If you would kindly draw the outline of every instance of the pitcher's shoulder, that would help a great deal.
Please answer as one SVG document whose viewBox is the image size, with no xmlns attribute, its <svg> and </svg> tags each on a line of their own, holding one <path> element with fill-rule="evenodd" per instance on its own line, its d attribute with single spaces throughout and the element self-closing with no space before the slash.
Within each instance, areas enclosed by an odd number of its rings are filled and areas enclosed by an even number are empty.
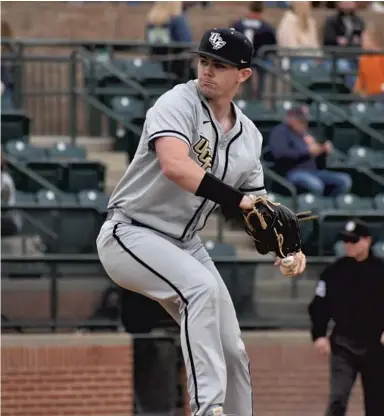
<svg viewBox="0 0 384 416">
<path fill-rule="evenodd" d="M 188 107 L 193 107 L 197 105 L 200 101 L 198 97 L 197 89 L 195 85 L 194 81 L 188 81 L 190 82 L 178 84 L 172 88 L 161 95 L 155 103 L 153 107 L 166 105 L 168 106 L 175 107 L 183 106 Z"/>
</svg>

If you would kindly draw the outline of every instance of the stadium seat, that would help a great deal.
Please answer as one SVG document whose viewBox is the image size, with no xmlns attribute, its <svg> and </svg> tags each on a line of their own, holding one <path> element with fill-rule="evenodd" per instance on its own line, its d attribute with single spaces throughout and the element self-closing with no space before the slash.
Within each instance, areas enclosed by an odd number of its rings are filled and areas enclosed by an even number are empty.
<svg viewBox="0 0 384 416">
<path fill-rule="evenodd" d="M 44 149 L 34 146 L 22 140 L 14 140 L 6 142 L 5 147 L 5 152 L 11 156 L 23 162 L 32 161 L 42 161 L 47 159 L 47 155 Z"/>
<path fill-rule="evenodd" d="M 15 198 L 15 205 L 23 206 L 26 205 L 36 205 L 37 202 L 35 194 L 30 192 L 25 192 L 17 190 L 16 189 Z"/>
<path fill-rule="evenodd" d="M 384 212 L 384 193 L 380 194 L 379 194 L 374 197 L 374 208 L 376 208 L 378 210 L 383 210 Z"/>
<path fill-rule="evenodd" d="M 144 103 L 136 98 L 123 96 L 117 96 L 112 98 L 111 103 L 113 110 L 123 117 L 128 119 L 130 121 L 134 119 L 143 119 L 145 116 L 145 112 Z"/>
<path fill-rule="evenodd" d="M 66 165 L 64 176 L 62 189 L 67 192 L 73 193 L 77 193 L 83 190 L 92 189 L 102 191 L 104 190 L 105 171 L 105 167 L 102 163 L 90 161 L 85 162 L 71 162 Z"/>
<path fill-rule="evenodd" d="M 337 257 L 341 257 L 345 256 L 344 243 L 343 241 L 337 241 L 334 246 L 334 255 Z"/>
<path fill-rule="evenodd" d="M 20 140 L 27 141 L 29 140 L 30 124 L 30 120 L 23 111 L 13 110 L 15 111 L 7 111 L 1 110 L 1 127 L 2 145 L 11 140 Z"/>
<path fill-rule="evenodd" d="M 96 239 L 100 229 L 102 221 L 101 214 L 96 209 L 83 207 L 78 207 L 61 211 L 60 218 L 60 236 L 59 253 L 92 253 L 96 252 Z"/>
<path fill-rule="evenodd" d="M 334 203 L 333 198 L 327 197 L 321 197 L 314 195 L 310 193 L 300 194 L 298 197 L 298 212 L 307 211 L 311 211 L 314 213 L 318 213 L 325 210 L 330 209 L 334 209 Z"/>
<path fill-rule="evenodd" d="M 335 204 L 338 209 L 345 211 L 364 210 L 364 209 L 373 210 L 373 199 L 366 197 L 359 197 L 358 195 L 350 194 L 340 195 L 335 198 Z"/>
<path fill-rule="evenodd" d="M 66 161 L 81 160 L 85 160 L 87 156 L 85 148 L 81 147 L 73 146 L 64 142 L 55 143 L 55 144 L 47 150 L 48 157 L 56 161 Z"/>
<path fill-rule="evenodd" d="M 328 209 L 334 208 L 333 199 L 328 197 L 319 197 L 310 193 L 300 194 L 298 197 L 298 206 L 297 211 L 300 212 L 311 211 L 315 215 L 316 215 Z M 301 236 L 305 252 L 310 255 L 316 255 L 318 250 L 317 243 L 318 227 L 318 223 L 316 219 L 313 220 L 303 221 L 299 223 L 300 227 Z"/>
<path fill-rule="evenodd" d="M 320 219 L 319 228 L 319 255 L 334 255 L 334 249 L 335 245 L 340 238 L 340 232 L 344 229 L 345 223 L 356 215 L 354 211 L 334 211 L 325 215 Z M 358 211 L 358 217 L 368 225 L 373 237 L 377 241 L 384 241 L 384 216 L 379 212 L 376 216 L 373 211 L 363 210 Z"/>
<path fill-rule="evenodd" d="M 382 162 L 380 159 L 380 151 L 379 155 L 373 150 L 369 148 L 361 146 L 352 146 L 348 151 L 348 159 L 347 163 L 352 166 L 360 166 L 373 167 L 383 165 L 384 167 L 384 159 Z"/>
<path fill-rule="evenodd" d="M 84 190 L 78 193 L 78 199 L 81 206 L 85 207 L 89 207 L 97 209 L 100 213 L 106 213 L 109 200 L 109 196 L 99 191 L 95 190 Z"/>
<path fill-rule="evenodd" d="M 44 189 L 40 189 L 36 194 L 36 199 L 39 205 L 46 207 L 53 207 L 62 205 L 67 206 L 74 206 L 78 205 L 77 197 L 73 194 L 65 193 L 59 197 L 53 191 Z"/>
<path fill-rule="evenodd" d="M 53 185 L 59 188 L 61 188 L 64 175 L 64 168 L 62 164 L 58 162 L 50 161 L 45 161 L 43 162 L 31 162 L 27 163 L 27 167 L 45 179 Z M 31 192 L 36 192 L 43 187 L 32 179 L 28 177 L 27 184 L 27 190 Z"/>
<path fill-rule="evenodd" d="M 382 241 L 378 241 L 373 244 L 372 248 L 372 252 L 378 257 L 380 257 L 384 259 L 384 240 Z"/>
<path fill-rule="evenodd" d="M 282 204 L 293 210 L 295 209 L 294 205 L 294 201 L 293 198 L 286 196 L 281 195 L 276 193 L 270 192 L 272 193 L 268 193 L 268 195 L 269 199 L 273 202 L 277 202 Z"/>
</svg>

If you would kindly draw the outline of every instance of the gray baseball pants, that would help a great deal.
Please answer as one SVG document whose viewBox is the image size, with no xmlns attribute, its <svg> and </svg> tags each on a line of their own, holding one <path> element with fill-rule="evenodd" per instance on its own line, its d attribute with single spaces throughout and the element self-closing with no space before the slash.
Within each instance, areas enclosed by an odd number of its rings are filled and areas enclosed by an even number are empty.
<svg viewBox="0 0 384 416">
<path fill-rule="evenodd" d="M 119 221 L 114 217 L 104 223 L 97 239 L 97 246 L 100 260 L 107 273 L 114 282 L 123 288 L 143 294 L 159 302 L 180 325 L 182 350 L 187 372 L 187 383 L 192 415 L 202 416 L 214 405 L 223 405 L 225 414 L 240 416 L 252 416 L 252 391 L 248 359 L 233 304 L 227 288 L 199 237 L 195 237 L 187 243 L 183 243 L 146 228 Z"/>
</svg>

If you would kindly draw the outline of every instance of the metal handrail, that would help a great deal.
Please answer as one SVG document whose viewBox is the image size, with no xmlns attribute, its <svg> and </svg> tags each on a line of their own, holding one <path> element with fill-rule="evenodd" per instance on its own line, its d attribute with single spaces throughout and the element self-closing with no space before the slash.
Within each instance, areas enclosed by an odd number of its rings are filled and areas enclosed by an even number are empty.
<svg viewBox="0 0 384 416">
<path fill-rule="evenodd" d="M 13 157 L 6 153 L 3 153 L 3 157 L 9 164 L 13 166 L 20 172 L 24 174 L 44 188 L 51 190 L 59 199 L 63 199 L 67 196 L 65 193 L 48 181 L 33 171 Z"/>
<path fill-rule="evenodd" d="M 305 87 L 295 80 L 293 79 L 286 79 L 282 70 L 270 67 L 266 65 L 263 61 L 257 58 L 253 61 L 256 63 L 263 69 L 267 72 L 280 78 L 280 80 L 286 84 L 290 85 L 301 93 L 305 95 L 320 104 L 326 104 L 329 110 L 343 118 L 364 133 L 379 141 L 380 143 L 384 145 L 384 136 L 362 122 L 356 120 L 351 116 L 343 109 L 339 107 L 331 102 L 327 100 L 321 95 L 314 92 Z"/>
<path fill-rule="evenodd" d="M 147 90 L 143 87 L 137 82 L 133 80 L 128 77 L 122 72 L 109 60 L 101 60 L 96 62 L 106 68 L 111 74 L 117 78 L 124 84 L 134 89 L 140 93 L 147 100 L 149 95 Z M 91 62 L 95 60 L 95 56 L 91 53 L 87 51 L 84 47 L 80 47 L 73 52 L 74 56 L 78 56 L 84 60 L 87 60 Z"/>
</svg>

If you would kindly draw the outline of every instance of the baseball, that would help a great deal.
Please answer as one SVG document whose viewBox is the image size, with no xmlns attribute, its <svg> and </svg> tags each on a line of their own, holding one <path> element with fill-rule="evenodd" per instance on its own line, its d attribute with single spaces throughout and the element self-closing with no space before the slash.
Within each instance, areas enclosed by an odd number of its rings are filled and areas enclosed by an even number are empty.
<svg viewBox="0 0 384 416">
<path fill-rule="evenodd" d="M 295 259 L 294 256 L 289 256 L 287 257 L 282 259 L 281 263 L 284 267 L 288 267 L 288 266 L 292 265 Z"/>
</svg>

